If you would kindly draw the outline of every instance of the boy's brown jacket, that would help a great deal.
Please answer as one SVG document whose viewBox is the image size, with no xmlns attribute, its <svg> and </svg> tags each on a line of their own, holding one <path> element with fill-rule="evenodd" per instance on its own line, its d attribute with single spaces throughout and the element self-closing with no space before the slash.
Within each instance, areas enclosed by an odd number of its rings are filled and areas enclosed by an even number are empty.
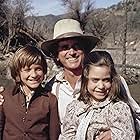
<svg viewBox="0 0 140 140">
<path fill-rule="evenodd" d="M 25 99 L 24 95 L 18 86 L 17 86 L 12 90 L 5 90 L 5 91 L 2 95 L 4 96 L 4 100 L 5 100 L 2 106 L 0 106 L 0 138 L 4 140 L 54 140 L 58 140 L 58 139 L 60 132 L 57 101 L 56 97 L 50 93 L 45 92 L 43 88 L 41 87 L 37 90 L 31 99 L 28 109 L 26 107 Z"/>
</svg>

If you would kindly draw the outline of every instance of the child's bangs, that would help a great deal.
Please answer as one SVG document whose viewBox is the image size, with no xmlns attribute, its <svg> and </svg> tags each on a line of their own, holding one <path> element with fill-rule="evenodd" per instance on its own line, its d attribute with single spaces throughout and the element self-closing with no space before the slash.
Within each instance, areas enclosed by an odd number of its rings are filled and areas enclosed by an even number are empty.
<svg viewBox="0 0 140 140">
<path fill-rule="evenodd" d="M 27 55 L 24 60 L 22 62 L 23 67 L 28 66 L 29 67 L 33 64 L 42 65 L 42 61 L 40 56 L 31 56 L 27 57 Z"/>
</svg>

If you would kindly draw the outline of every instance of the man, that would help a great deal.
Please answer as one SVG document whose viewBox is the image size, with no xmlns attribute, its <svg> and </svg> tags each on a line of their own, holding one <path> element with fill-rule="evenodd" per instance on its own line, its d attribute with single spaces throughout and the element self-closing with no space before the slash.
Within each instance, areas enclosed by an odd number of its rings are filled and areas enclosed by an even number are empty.
<svg viewBox="0 0 140 140">
<path fill-rule="evenodd" d="M 58 102 L 59 111 L 60 119 L 61 123 L 63 123 L 63 119 L 65 114 L 66 107 L 71 101 L 76 100 L 79 96 L 79 91 L 81 84 L 81 82 L 80 77 L 81 79 L 82 66 L 83 60 L 85 55 L 88 55 L 89 52 L 93 50 L 99 40 L 97 37 L 89 36 L 84 35 L 83 32 L 80 27 L 80 23 L 78 21 L 71 19 L 62 19 L 55 24 L 54 31 L 54 35 L 52 40 L 49 40 L 45 42 L 41 45 L 41 48 L 46 55 L 52 58 L 53 58 L 57 65 L 64 69 L 63 70 L 55 76 L 55 80 L 53 82 L 52 89 L 52 93 L 57 96 Z M 106 131 L 99 136 L 98 139 L 106 140 L 110 140 L 111 138 L 111 133 L 110 131 Z M 46 89 L 48 89 L 48 85 L 47 84 Z"/>
<path fill-rule="evenodd" d="M 70 19 L 62 19 L 55 24 L 54 31 L 54 35 L 52 40 L 47 41 L 42 44 L 41 48 L 46 55 L 52 58 L 53 58 L 57 65 L 58 65 L 63 68 L 63 70 L 55 76 L 55 80 L 53 81 L 52 92 L 52 93 L 56 95 L 58 100 L 59 114 L 61 123 L 63 123 L 63 119 L 65 115 L 66 107 L 71 101 L 76 100 L 79 96 L 79 91 L 81 84 L 81 79 L 82 66 L 83 60 L 85 55 L 89 55 L 87 54 L 95 47 L 99 40 L 97 37 L 89 36 L 84 35 L 82 29 L 81 31 L 80 24 L 76 20 Z M 140 108 L 136 102 L 133 99 L 130 94 L 128 94 L 128 97 L 131 105 L 135 111 L 140 112 Z M 106 132 L 99 136 L 98 139 L 102 139 L 107 140 L 111 139 L 111 136 L 110 131 L 106 131 Z M 122 81 L 122 85 L 123 85 L 127 93 L 129 93 L 129 89 L 124 79 L 121 77 Z"/>
<path fill-rule="evenodd" d="M 80 77 L 81 77 L 83 58 L 84 60 L 84 55 L 87 55 L 95 46 L 99 40 L 97 37 L 83 35 L 83 33 L 80 27 L 80 25 L 78 21 L 71 19 L 64 19 L 59 21 L 55 24 L 54 31 L 54 35 L 53 40 L 51 40 L 47 41 L 42 44 L 41 48 L 46 55 L 53 58 L 57 65 L 62 67 L 64 71 L 62 71 L 56 75 L 53 86 L 52 87 L 52 93 L 56 95 L 58 99 L 59 103 L 59 112 L 61 123 L 63 122 L 64 114 L 65 116 L 66 107 L 71 101 L 76 100 L 79 96 L 79 91 L 81 83 Z"/>
</svg>

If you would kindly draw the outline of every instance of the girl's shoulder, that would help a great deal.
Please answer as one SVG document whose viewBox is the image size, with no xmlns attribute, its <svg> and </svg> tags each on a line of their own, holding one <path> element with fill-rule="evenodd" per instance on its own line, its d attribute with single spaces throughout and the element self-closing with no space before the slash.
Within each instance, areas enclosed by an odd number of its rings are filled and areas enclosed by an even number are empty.
<svg viewBox="0 0 140 140">
<path fill-rule="evenodd" d="M 129 107 L 129 105 L 125 102 L 120 100 L 120 101 L 113 102 L 111 105 L 113 105 L 111 106 L 115 108 L 116 107 L 121 107 L 119 108 L 125 107 Z"/>
<path fill-rule="evenodd" d="M 67 108 L 77 108 L 85 106 L 84 102 L 82 101 L 77 100 L 73 100 L 72 102 L 68 104 Z"/>
<path fill-rule="evenodd" d="M 69 104 L 67 106 L 67 112 L 69 112 L 69 114 L 73 114 L 74 113 L 78 116 L 81 114 L 85 113 L 89 107 L 89 105 L 84 103 L 83 101 L 75 100 L 73 101 Z"/>
<path fill-rule="evenodd" d="M 123 101 L 118 101 L 114 103 L 112 103 L 110 104 L 109 111 L 112 112 L 119 112 L 117 113 L 121 112 L 119 113 L 124 112 L 131 112 L 130 109 L 129 105 Z"/>
</svg>

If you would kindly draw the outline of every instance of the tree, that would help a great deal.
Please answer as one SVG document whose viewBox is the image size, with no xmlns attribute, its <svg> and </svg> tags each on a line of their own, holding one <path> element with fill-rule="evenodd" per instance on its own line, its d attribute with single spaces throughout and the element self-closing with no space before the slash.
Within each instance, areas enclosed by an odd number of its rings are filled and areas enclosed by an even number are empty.
<svg viewBox="0 0 140 140">
<path fill-rule="evenodd" d="M 103 18 L 104 16 L 104 14 L 96 12 L 96 10 L 94 6 L 94 1 L 92 0 L 61 0 L 63 6 L 67 8 L 68 14 L 69 15 L 68 17 L 75 19 L 79 21 L 84 32 L 88 34 L 92 34 L 92 35 L 96 36 L 102 40 L 104 40 L 105 36 L 109 34 L 109 21 L 107 19 Z"/>
<path fill-rule="evenodd" d="M 127 38 L 128 26 L 127 28 L 128 24 L 128 4 L 129 0 L 124 0 L 124 13 L 125 11 L 124 19 L 125 17 L 124 22 L 125 20 L 124 24 L 124 28 L 123 33 L 124 31 L 122 41 L 122 45 L 123 49 L 122 47 L 122 54 L 123 52 L 122 57 L 122 72 L 125 76 L 126 74 L 126 50 L 127 44 L 126 46 Z"/>
<path fill-rule="evenodd" d="M 1 43 L 0 48 L 1 52 L 3 50 L 5 45 L 3 44 L 7 44 L 5 43 L 7 38 L 8 38 L 9 33 L 8 26 L 7 14 L 9 10 L 7 4 L 8 6 L 8 0 L 1 0 L 0 3 L 0 41 Z"/>
<path fill-rule="evenodd" d="M 19 28 L 23 28 L 25 24 L 25 18 L 30 10 L 32 9 L 31 5 L 30 0 L 13 0 L 14 11 L 13 12 L 15 22 L 15 26 Z"/>
<path fill-rule="evenodd" d="M 5 20 L 7 23 L 8 36 L 4 38 L 4 41 L 2 42 L 4 47 L 3 52 L 6 53 L 9 51 L 10 44 L 11 40 L 15 35 L 17 30 L 19 30 L 25 26 L 25 18 L 27 14 L 32 7 L 31 8 L 30 1 L 28 0 L 5 0 L 3 3 L 2 7 L 1 8 L 3 12 L 5 15 Z"/>
<path fill-rule="evenodd" d="M 97 13 L 95 11 L 90 18 L 89 22 L 86 27 L 86 32 L 87 32 L 93 35 L 98 37 L 101 41 L 103 41 L 107 35 L 111 32 L 110 30 L 110 26 L 111 26 L 110 22 L 108 18 L 104 13 L 104 12 L 101 11 Z"/>
<path fill-rule="evenodd" d="M 71 18 L 75 19 L 79 21 L 84 32 L 85 28 L 85 27 L 87 24 L 88 23 L 90 14 L 94 11 L 94 1 L 92 0 L 61 0 L 63 6 L 67 8 L 68 13 L 68 17 Z"/>
</svg>

